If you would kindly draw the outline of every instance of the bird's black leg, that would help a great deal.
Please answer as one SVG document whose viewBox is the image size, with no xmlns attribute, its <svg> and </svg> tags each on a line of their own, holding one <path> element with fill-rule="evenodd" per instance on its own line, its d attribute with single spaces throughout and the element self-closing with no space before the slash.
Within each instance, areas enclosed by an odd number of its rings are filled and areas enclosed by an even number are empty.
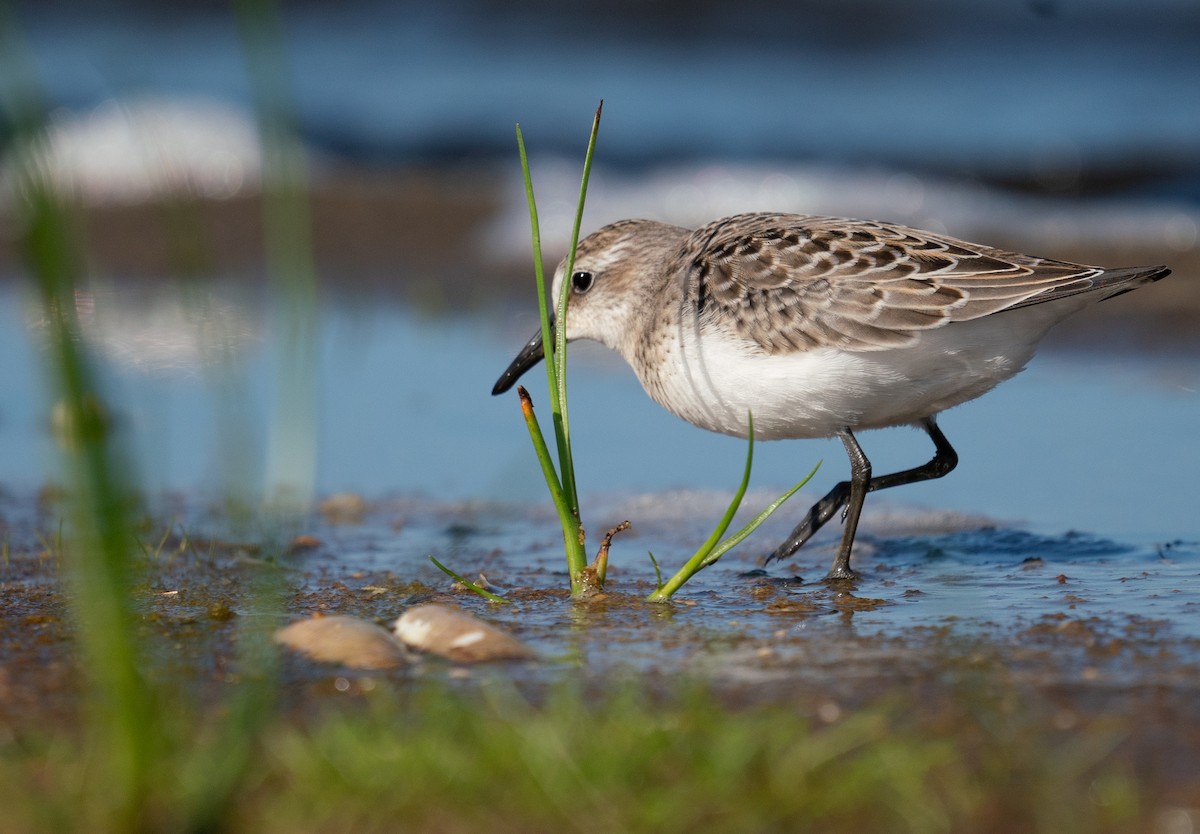
<svg viewBox="0 0 1200 834">
<path fill-rule="evenodd" d="M 848 578 L 854 576 L 849 567 L 849 555 L 865 493 L 911 483 L 943 477 L 956 467 L 958 460 L 957 454 L 937 425 L 934 417 L 923 420 L 921 425 L 935 445 L 935 456 L 924 465 L 899 472 L 870 478 L 870 465 L 854 437 L 848 430 L 840 434 L 851 461 L 852 481 L 838 483 L 828 494 L 814 505 L 785 541 L 766 560 L 783 559 L 793 554 L 844 506 L 850 501 L 846 516 L 846 530 L 829 578 Z M 856 471 L 861 470 L 858 459 L 865 465 L 867 481 L 855 508 L 853 498 Z"/>
<path fill-rule="evenodd" d="M 850 430 L 846 429 L 838 434 L 849 456 L 851 467 L 851 478 L 843 521 L 844 527 L 842 541 L 826 579 L 852 579 L 856 576 L 849 566 L 850 555 L 862 509 L 870 485 L 872 469 L 870 462 Z"/>
</svg>

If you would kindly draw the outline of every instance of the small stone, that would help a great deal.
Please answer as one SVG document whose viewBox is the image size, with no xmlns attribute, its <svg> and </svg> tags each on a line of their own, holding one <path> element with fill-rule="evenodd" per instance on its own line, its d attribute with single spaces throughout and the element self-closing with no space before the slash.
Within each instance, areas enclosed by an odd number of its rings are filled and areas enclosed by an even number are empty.
<svg viewBox="0 0 1200 834">
<path fill-rule="evenodd" d="M 297 621 L 277 631 L 274 636 L 275 641 L 316 661 L 339 664 L 346 667 L 362 669 L 386 669 L 402 665 L 406 662 L 405 649 L 386 629 L 364 619 L 345 615 L 329 615 Z"/>
<path fill-rule="evenodd" d="M 289 544 L 287 550 L 288 554 L 295 554 L 315 550 L 321 546 L 321 541 L 317 537 L 310 535 L 297 535 Z"/>
<path fill-rule="evenodd" d="M 841 718 L 842 712 L 840 705 L 833 701 L 825 701 L 817 707 L 817 715 L 820 720 L 827 724 L 831 724 L 837 721 Z"/>
<path fill-rule="evenodd" d="M 531 659 L 536 655 L 531 649 L 504 631 L 460 609 L 438 604 L 423 604 L 409 608 L 395 623 L 395 633 L 399 639 L 410 647 L 446 657 L 454 661 L 470 663 L 493 660 Z"/>
<path fill-rule="evenodd" d="M 358 524 L 363 520 L 368 508 L 366 500 L 360 495 L 353 493 L 339 493 L 330 496 L 320 503 L 319 510 L 329 524 Z"/>
</svg>

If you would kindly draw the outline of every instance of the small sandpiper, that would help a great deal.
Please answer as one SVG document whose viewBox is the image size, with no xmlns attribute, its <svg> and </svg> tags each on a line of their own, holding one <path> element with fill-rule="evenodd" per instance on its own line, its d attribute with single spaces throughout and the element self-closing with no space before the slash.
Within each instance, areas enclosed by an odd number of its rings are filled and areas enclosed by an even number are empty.
<svg viewBox="0 0 1200 834">
<path fill-rule="evenodd" d="M 1089 305 L 1161 279 L 1171 271 L 1164 266 L 1105 269 L 1008 252 L 894 224 L 813 216 L 761 213 L 732 216 L 693 230 L 648 220 L 625 220 L 603 227 L 580 242 L 569 280 L 561 263 L 553 279 L 552 299 L 569 287 L 567 338 L 596 340 L 622 354 L 650 396 L 670 412 L 701 428 L 745 438 L 752 411 L 756 439 L 839 437 L 849 456 L 852 476 L 818 501 L 768 560 L 789 557 L 844 506 L 844 533 L 827 579 L 853 579 L 849 558 L 866 493 L 943 476 L 955 468 L 958 456 L 935 422 L 939 412 L 978 397 L 1022 370 L 1051 326 Z M 932 440 L 936 452 L 927 464 L 875 477 L 854 432 L 906 424 L 921 427 Z M 493 395 L 506 391 L 544 356 L 540 331 L 530 340 L 494 385 Z"/>
</svg>

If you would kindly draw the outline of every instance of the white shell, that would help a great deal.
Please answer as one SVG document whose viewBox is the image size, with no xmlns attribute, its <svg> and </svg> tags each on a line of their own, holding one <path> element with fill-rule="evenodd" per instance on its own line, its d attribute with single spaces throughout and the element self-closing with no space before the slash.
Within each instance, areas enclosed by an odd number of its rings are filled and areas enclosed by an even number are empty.
<svg viewBox="0 0 1200 834">
<path fill-rule="evenodd" d="M 532 658 L 536 655 L 530 648 L 504 631 L 460 609 L 438 604 L 421 604 L 408 609 L 396 622 L 394 628 L 396 636 L 410 647 L 436 654 L 461 662 Z"/>
<path fill-rule="evenodd" d="M 364 619 L 346 615 L 317 616 L 295 622 L 277 631 L 274 636 L 275 642 L 306 655 L 315 660 L 360 669 L 381 669 L 398 667 L 406 662 L 406 653 L 401 643 L 385 629 Z"/>
</svg>

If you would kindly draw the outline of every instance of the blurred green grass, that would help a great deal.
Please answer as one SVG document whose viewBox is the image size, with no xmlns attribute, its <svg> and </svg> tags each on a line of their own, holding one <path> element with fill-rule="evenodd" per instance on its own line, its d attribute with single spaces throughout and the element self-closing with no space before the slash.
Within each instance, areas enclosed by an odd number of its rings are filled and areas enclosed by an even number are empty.
<svg viewBox="0 0 1200 834">
<path fill-rule="evenodd" d="M 68 521 L 59 551 L 67 580 L 78 662 L 87 685 L 81 694 L 80 722 L 67 737 L 51 740 L 48 749 L 72 748 L 67 769 L 80 784 L 98 786 L 79 806 L 46 796 L 34 813 L 53 830 L 98 830 L 156 830 L 155 780 L 182 777 L 171 830 L 208 831 L 226 827 L 231 796 L 243 784 L 250 752 L 275 703 L 276 651 L 269 638 L 283 614 L 280 572 L 262 569 L 251 574 L 250 614 L 239 621 L 238 650 L 241 683 L 225 699 L 222 718 L 197 735 L 177 718 L 195 704 L 169 697 L 165 687 L 147 672 L 154 649 L 142 639 L 131 601 L 144 564 L 137 557 L 137 479 L 112 427 L 113 408 L 94 368 L 76 313 L 77 296 L 89 289 L 88 259 L 73 194 L 61 192 L 41 154 L 48 111 L 32 59 L 7 5 L 0 9 L 0 43 L 4 57 L 0 98 L 11 134 L 4 137 L 13 187 L 15 238 L 46 329 L 45 374 L 54 398 L 52 418 L 59 442 Z M 269 0 L 245 0 L 235 4 L 256 99 L 266 167 L 263 204 L 267 254 L 285 351 L 279 374 L 265 484 L 267 494 L 254 525 L 278 553 L 312 501 L 315 480 L 316 350 L 316 281 L 311 249 L 304 169 L 283 69 L 286 65 L 279 9 Z M 179 223 L 187 218 L 176 211 L 170 232 L 183 274 L 199 281 L 204 265 L 202 245 L 192 246 Z M 177 759 L 166 746 L 169 733 L 183 733 L 188 756 Z"/>
<path fill-rule="evenodd" d="M 698 685 L 676 682 L 657 695 L 639 683 L 596 692 L 565 683 L 531 699 L 497 676 L 479 686 L 350 677 L 346 693 L 305 718 L 271 717 L 252 745 L 244 775 L 231 794 L 228 812 L 214 830 L 255 832 L 378 831 L 500 832 L 729 831 L 1134 831 L 1146 825 L 1136 783 L 1109 753 L 1118 734 L 1094 727 L 1083 744 L 1068 744 L 1036 727 L 1008 701 L 968 695 L 951 711 L 932 716 L 907 696 L 886 698 L 860 711 L 807 719 L 785 703 L 736 706 L 723 702 Z M 27 727 L 18 743 L 0 744 L 0 832 L 109 830 L 99 809 L 111 783 L 88 764 L 101 751 L 81 749 L 70 733 Z M 163 756 L 147 797 L 144 831 L 196 830 L 184 813 L 203 766 L 220 766 L 195 757 L 195 743 L 211 735 L 215 716 L 180 710 L 163 726 Z"/>
</svg>

